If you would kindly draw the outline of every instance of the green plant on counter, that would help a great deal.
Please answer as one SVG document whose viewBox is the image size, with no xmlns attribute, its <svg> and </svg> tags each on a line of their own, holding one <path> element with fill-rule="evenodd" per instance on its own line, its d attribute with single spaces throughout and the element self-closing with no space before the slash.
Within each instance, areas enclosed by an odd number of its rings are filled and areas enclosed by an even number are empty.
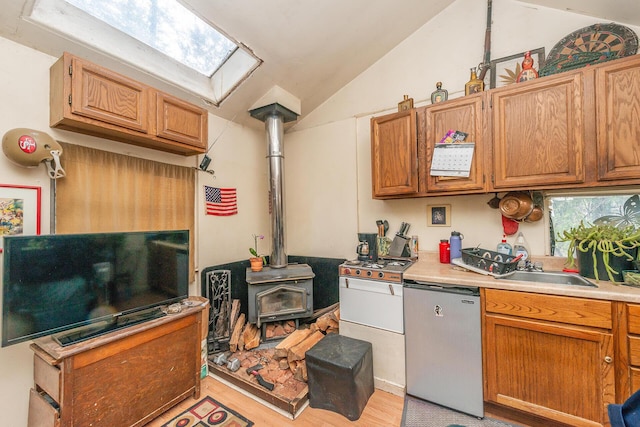
<svg viewBox="0 0 640 427">
<path fill-rule="evenodd" d="M 570 267 L 575 267 L 575 259 L 576 249 L 584 253 L 591 252 L 593 260 L 595 279 L 599 280 L 597 267 L 598 263 L 597 257 L 598 251 L 602 256 L 602 260 L 610 281 L 614 282 L 613 274 L 619 273 L 610 266 L 610 257 L 624 257 L 630 261 L 634 260 L 634 256 L 629 252 L 634 249 L 640 247 L 640 230 L 633 225 L 629 225 L 618 227 L 608 224 L 585 225 L 582 220 L 579 225 L 563 232 L 557 235 L 559 241 L 564 241 L 569 242 L 569 246 L 567 254 L 567 265 Z"/>
</svg>

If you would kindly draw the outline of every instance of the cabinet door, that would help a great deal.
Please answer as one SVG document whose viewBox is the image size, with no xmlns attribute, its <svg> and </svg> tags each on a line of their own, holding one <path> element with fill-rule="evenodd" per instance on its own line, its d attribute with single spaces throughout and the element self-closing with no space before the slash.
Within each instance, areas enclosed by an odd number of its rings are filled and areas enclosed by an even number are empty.
<svg viewBox="0 0 640 427">
<path fill-rule="evenodd" d="M 483 156 L 485 149 L 483 130 L 483 100 L 482 93 L 430 106 L 425 109 L 426 119 L 426 157 L 425 161 L 427 178 L 427 193 L 443 191 L 444 192 L 463 191 L 468 194 L 476 190 L 482 193 L 485 189 Z M 430 176 L 430 168 L 435 146 L 446 134 L 450 130 L 458 130 L 469 134 L 464 142 L 475 142 L 475 148 L 469 178 Z"/>
<path fill-rule="evenodd" d="M 486 314 L 485 319 L 486 400 L 575 426 L 587 426 L 608 425 L 607 405 L 615 401 L 614 367 L 612 362 L 613 352 L 613 339 L 611 334 L 588 328 Z"/>
<path fill-rule="evenodd" d="M 493 185 L 496 189 L 509 188 L 529 188 L 537 186 L 558 186 L 583 182 L 584 178 L 583 160 L 585 140 L 584 121 L 583 77 L 580 72 L 511 85 L 491 92 L 493 151 Z"/>
<path fill-rule="evenodd" d="M 372 193 L 374 198 L 382 198 L 389 196 L 414 194 L 418 192 L 417 151 L 416 124 L 416 111 L 413 109 L 409 111 L 371 118 Z"/>
<path fill-rule="evenodd" d="M 640 60 L 635 57 L 628 60 L 614 61 L 607 65 L 596 69 L 596 92 L 597 126 L 598 180 L 608 181 L 613 180 L 638 179 L 640 174 Z"/>
<path fill-rule="evenodd" d="M 157 136 L 163 138 L 192 145 L 197 147 L 206 148 L 207 144 L 207 135 L 208 111 L 183 101 L 177 98 L 164 93 L 158 92 L 156 101 L 157 127 L 156 132 Z"/>
<path fill-rule="evenodd" d="M 72 114 L 83 116 L 92 119 L 144 133 L 148 133 L 149 125 L 149 87 L 99 66 L 84 61 L 78 58 L 72 58 L 70 71 L 72 82 L 71 97 L 70 101 Z"/>
</svg>

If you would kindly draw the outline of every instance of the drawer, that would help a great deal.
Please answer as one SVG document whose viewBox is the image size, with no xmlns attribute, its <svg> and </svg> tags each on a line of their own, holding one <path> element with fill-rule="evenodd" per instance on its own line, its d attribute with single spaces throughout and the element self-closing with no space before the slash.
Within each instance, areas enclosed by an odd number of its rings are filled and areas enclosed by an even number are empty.
<svg viewBox="0 0 640 427">
<path fill-rule="evenodd" d="M 28 427 L 60 427 L 60 419 L 58 411 L 47 398 L 47 396 L 40 393 L 33 389 L 31 389 L 29 399 L 28 422 Z"/>
<path fill-rule="evenodd" d="M 629 364 L 636 366 L 640 369 L 640 337 L 629 336 Z"/>
<path fill-rule="evenodd" d="M 34 382 L 40 389 L 45 391 L 53 400 L 59 403 L 60 401 L 60 393 L 61 373 L 59 368 L 48 363 L 37 354 L 34 354 Z"/>
<path fill-rule="evenodd" d="M 610 301 L 597 300 L 522 292 L 491 289 L 485 289 L 485 309 L 487 313 L 495 313 L 534 319 L 607 329 L 612 329 L 612 307 Z"/>
<path fill-rule="evenodd" d="M 627 304 L 628 312 L 628 332 L 632 334 L 640 334 L 640 305 L 631 304 Z"/>
</svg>

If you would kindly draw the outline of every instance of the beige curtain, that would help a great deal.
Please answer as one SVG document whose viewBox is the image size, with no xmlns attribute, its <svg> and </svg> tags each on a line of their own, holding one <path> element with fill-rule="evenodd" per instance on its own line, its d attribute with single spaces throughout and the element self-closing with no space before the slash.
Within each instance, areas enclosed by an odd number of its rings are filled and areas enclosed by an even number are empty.
<svg viewBox="0 0 640 427">
<path fill-rule="evenodd" d="M 186 229 L 190 230 L 190 281 L 194 281 L 194 209 L 195 169 L 167 164 L 70 144 L 62 143 L 63 150 L 62 163 L 67 176 L 56 181 L 56 234 L 95 232 L 135 231 Z"/>
</svg>

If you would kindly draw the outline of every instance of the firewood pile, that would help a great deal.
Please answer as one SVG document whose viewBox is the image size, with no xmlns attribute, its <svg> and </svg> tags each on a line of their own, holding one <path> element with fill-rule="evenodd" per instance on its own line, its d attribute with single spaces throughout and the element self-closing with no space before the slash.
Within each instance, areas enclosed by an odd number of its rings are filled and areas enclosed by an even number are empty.
<svg viewBox="0 0 640 427">
<path fill-rule="evenodd" d="M 229 351 L 224 360 L 226 362 L 237 358 L 239 365 L 232 374 L 254 383 L 259 383 L 257 377 L 250 368 L 259 367 L 255 371 L 265 382 L 273 384 L 273 393 L 287 399 L 294 399 L 306 387 L 307 373 L 305 358 L 305 353 L 310 349 L 327 334 L 339 332 L 339 320 L 340 312 L 338 304 L 316 311 L 314 315 L 296 329 L 294 321 L 273 322 L 265 325 L 265 340 L 274 340 L 285 337 L 274 346 L 260 346 L 270 348 L 259 348 L 261 341 L 261 329 L 254 324 L 246 322 L 245 315 L 239 312 L 239 304 L 234 300 L 232 304 L 231 315 L 231 328 L 232 332 L 229 344 Z M 225 368 L 228 373 L 230 368 Z"/>
</svg>

